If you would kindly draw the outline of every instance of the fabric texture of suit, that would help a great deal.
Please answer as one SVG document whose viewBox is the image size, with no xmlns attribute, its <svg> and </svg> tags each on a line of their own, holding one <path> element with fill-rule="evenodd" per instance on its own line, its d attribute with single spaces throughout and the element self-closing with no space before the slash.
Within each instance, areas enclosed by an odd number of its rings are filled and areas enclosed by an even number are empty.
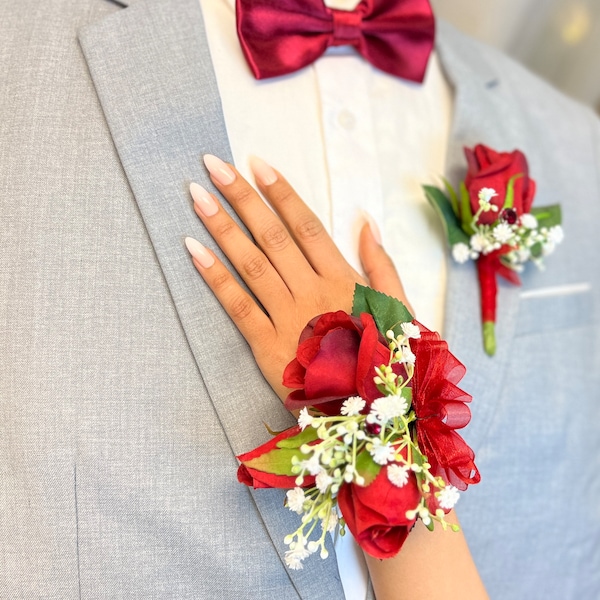
<svg viewBox="0 0 600 600">
<path fill-rule="evenodd" d="M 296 515 L 282 508 L 283 493 L 273 490 L 250 492 L 235 481 L 236 455 L 266 440 L 263 422 L 278 430 L 293 421 L 258 372 L 249 349 L 193 268 L 182 241 L 187 234 L 210 243 L 192 209 L 187 187 L 192 180 L 213 188 L 198 158 L 207 151 L 228 160 L 230 153 L 198 3 L 194 0 L 140 0 L 124 11 L 99 0 L 76 3 L 54 0 L 39 4 L 32 1 L 1 5 L 0 64 L 7 65 L 0 90 L 0 175 L 1 203 L 0 324 L 0 598 L 343 598 L 335 559 L 309 561 L 303 571 L 289 572 L 282 563 L 283 535 L 294 530 Z M 600 593 L 600 499 L 599 286 L 595 232 L 600 219 L 600 126 L 594 114 L 565 98 L 509 60 L 439 24 L 437 49 L 456 97 L 447 175 L 455 184 L 466 171 L 461 147 L 481 142 L 498 149 L 523 149 L 538 185 L 537 205 L 562 203 L 566 240 L 541 272 L 528 268 L 521 288 L 500 284 L 497 356 L 490 360 L 481 349 L 477 284 L 473 267 L 450 265 L 445 331 L 452 350 L 469 367 L 464 386 L 474 395 L 472 423 L 464 434 L 475 449 L 483 480 L 462 497 L 458 512 L 491 598 L 597 598 Z"/>
</svg>

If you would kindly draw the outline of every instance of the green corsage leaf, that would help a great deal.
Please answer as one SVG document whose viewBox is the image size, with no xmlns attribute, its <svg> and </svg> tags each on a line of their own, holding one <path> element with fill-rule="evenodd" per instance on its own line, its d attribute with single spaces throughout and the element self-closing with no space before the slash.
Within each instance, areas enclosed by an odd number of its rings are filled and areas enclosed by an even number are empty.
<svg viewBox="0 0 600 600">
<path fill-rule="evenodd" d="M 308 426 L 299 434 L 289 438 L 280 440 L 277 444 L 277 447 L 282 448 L 299 448 L 304 444 L 308 444 L 318 439 L 317 431 L 314 427 Z"/>
<path fill-rule="evenodd" d="M 369 452 L 364 451 L 358 454 L 355 465 L 359 475 L 363 477 L 365 481 L 364 485 L 367 486 L 373 482 L 381 470 L 381 466 L 374 462 L 373 458 Z"/>
<path fill-rule="evenodd" d="M 244 462 L 245 466 L 260 471 L 276 475 L 293 476 L 292 467 L 293 465 L 292 460 L 295 455 L 300 461 L 306 457 L 300 452 L 299 448 L 284 448 L 282 449 L 274 449 L 267 453 Z"/>
<path fill-rule="evenodd" d="M 452 209 L 457 218 L 459 217 L 459 209 L 458 198 L 456 192 L 450 182 L 444 178 L 442 178 L 444 183 L 445 188 L 449 198 Z"/>
<path fill-rule="evenodd" d="M 427 199 L 441 218 L 450 247 L 457 243 L 469 244 L 469 238 L 462 228 L 458 218 L 453 208 L 451 200 L 439 189 L 432 186 L 425 185 L 424 189 Z"/>
<path fill-rule="evenodd" d="M 470 196 L 463 180 L 460 184 L 460 222 L 462 230 L 469 236 L 473 235 L 475 231 L 473 227 L 473 214 L 471 206 Z"/>
<path fill-rule="evenodd" d="M 515 175 L 510 178 L 507 184 L 505 199 L 503 205 L 502 210 L 507 209 L 513 208 L 514 204 L 514 185 L 516 180 L 524 175 L 521 173 Z"/>
<path fill-rule="evenodd" d="M 368 313 L 372 314 L 378 329 L 385 337 L 387 330 L 393 330 L 396 336 L 401 333 L 400 323 L 411 322 L 414 318 L 402 302 L 397 299 L 367 287 L 356 284 L 354 294 L 352 316 L 359 317 L 361 313 Z"/>
<path fill-rule="evenodd" d="M 545 227 L 548 228 L 561 224 L 562 220 L 561 209 L 560 205 L 552 205 L 548 206 L 535 207 L 530 210 L 530 213 L 537 218 L 539 228 Z"/>
</svg>

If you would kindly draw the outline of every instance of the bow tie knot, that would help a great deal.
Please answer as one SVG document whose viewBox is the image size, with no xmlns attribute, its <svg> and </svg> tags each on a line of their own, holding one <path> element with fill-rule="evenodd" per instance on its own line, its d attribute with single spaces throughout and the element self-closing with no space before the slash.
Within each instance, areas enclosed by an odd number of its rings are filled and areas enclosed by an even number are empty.
<svg viewBox="0 0 600 600">
<path fill-rule="evenodd" d="M 362 37 L 362 25 L 363 19 L 362 14 L 356 11 L 345 11 L 333 9 L 331 11 L 333 19 L 333 38 L 331 42 L 332 46 L 352 45 L 355 46 L 359 44 Z"/>
<path fill-rule="evenodd" d="M 322 55 L 329 46 L 351 45 L 366 59 L 381 70 L 399 77 L 418 82 L 423 80 L 429 56 L 433 47 L 435 24 L 429 0 L 362 0 L 353 11 L 326 8 L 322 0 L 236 0 L 237 32 L 244 55 L 255 77 L 261 79 L 288 74 L 309 65 Z"/>
</svg>

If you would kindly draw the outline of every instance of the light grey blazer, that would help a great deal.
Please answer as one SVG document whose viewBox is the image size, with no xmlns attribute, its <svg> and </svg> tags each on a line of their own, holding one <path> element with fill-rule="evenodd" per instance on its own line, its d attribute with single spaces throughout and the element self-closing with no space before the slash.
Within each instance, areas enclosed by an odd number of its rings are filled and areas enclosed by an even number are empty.
<svg viewBox="0 0 600 600">
<path fill-rule="evenodd" d="M 197 0 L 141 0 L 124 10 L 101 0 L 25 0 L 15 3 L 0 1 L 0 598 L 149 598 L 297 599 L 344 598 L 335 560 L 310 559 L 303 571 L 288 572 L 282 561 L 284 535 L 295 529 L 296 515 L 282 508 L 282 491 L 250 491 L 236 482 L 236 455 L 266 440 L 264 421 L 276 430 L 293 422 L 258 372 L 247 346 L 195 271 L 182 243 L 186 234 L 211 244 L 193 212 L 187 190 L 190 180 L 213 187 L 198 158 L 207 152 L 231 159 L 218 93 Z M 437 48 L 456 97 L 447 175 L 455 184 L 466 171 L 461 147 L 481 142 L 503 150 L 523 149 L 538 185 L 537 204 L 562 203 L 566 240 L 541 273 L 529 267 L 521 288 L 500 284 L 497 355 L 491 359 L 481 351 L 477 281 L 472 267 L 450 264 L 445 331 L 452 350 L 470 369 L 463 385 L 473 394 L 473 420 L 465 435 L 476 451 L 483 482 L 463 495 L 458 511 L 491 598 L 597 599 L 600 595 L 600 397 L 598 225 L 600 221 L 600 125 L 592 113 L 565 98 L 499 54 L 439 24 Z"/>
</svg>

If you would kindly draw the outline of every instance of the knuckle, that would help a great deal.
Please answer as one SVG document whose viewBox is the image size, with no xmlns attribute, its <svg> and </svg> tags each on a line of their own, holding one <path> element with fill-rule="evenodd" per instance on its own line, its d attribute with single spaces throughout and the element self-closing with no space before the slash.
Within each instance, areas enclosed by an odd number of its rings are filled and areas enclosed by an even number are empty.
<svg viewBox="0 0 600 600">
<path fill-rule="evenodd" d="M 219 239 L 223 239 L 228 237 L 232 235 L 236 229 L 237 226 L 233 220 L 227 218 L 221 222 L 217 225 L 214 231 L 214 236 Z"/>
<path fill-rule="evenodd" d="M 254 191 L 249 187 L 244 186 L 236 190 L 234 195 L 232 199 L 236 206 L 243 206 L 253 201 L 256 196 Z"/>
<path fill-rule="evenodd" d="M 273 250 L 277 251 L 282 250 L 287 247 L 290 241 L 289 235 L 283 226 L 279 224 L 273 224 L 272 226 L 266 229 L 262 235 L 262 242 L 265 249 Z"/>
<path fill-rule="evenodd" d="M 274 202 L 280 206 L 288 204 L 295 201 L 298 199 L 297 195 L 293 189 L 286 185 L 282 189 L 278 189 L 276 195 L 273 199 Z"/>
<path fill-rule="evenodd" d="M 231 283 L 232 279 L 231 275 L 227 272 L 223 272 L 214 276 L 214 277 L 211 281 L 211 285 L 212 289 L 216 292 L 221 292 L 228 287 Z"/>
<path fill-rule="evenodd" d="M 319 239 L 324 234 L 324 228 L 318 219 L 311 217 L 300 222 L 296 227 L 296 234 L 299 240 L 306 242 L 311 242 Z"/>
<path fill-rule="evenodd" d="M 239 295 L 232 299 L 229 309 L 229 313 L 234 320 L 237 321 L 247 318 L 250 314 L 252 310 L 252 301 L 246 296 Z"/>
<path fill-rule="evenodd" d="M 250 258 L 243 262 L 243 268 L 246 275 L 251 279 L 257 279 L 263 275 L 264 275 L 268 267 L 267 261 L 265 257 L 260 255 L 255 255 L 250 257 Z"/>
</svg>

